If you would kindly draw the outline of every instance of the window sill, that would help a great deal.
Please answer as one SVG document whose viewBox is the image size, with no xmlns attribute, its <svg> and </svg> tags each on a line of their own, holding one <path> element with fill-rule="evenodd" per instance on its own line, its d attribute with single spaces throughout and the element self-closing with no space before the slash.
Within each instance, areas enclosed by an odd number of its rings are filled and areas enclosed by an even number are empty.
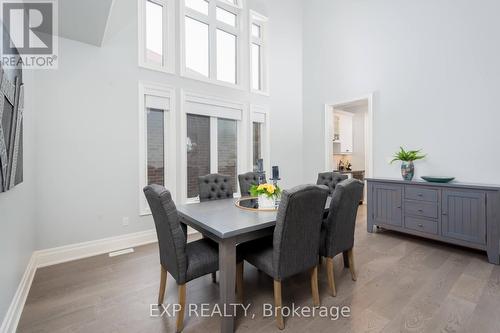
<svg viewBox="0 0 500 333">
<path fill-rule="evenodd" d="M 260 95 L 264 96 L 269 97 L 270 95 L 269 91 L 259 90 L 251 89 L 251 93 L 253 94 Z"/>
<path fill-rule="evenodd" d="M 193 73 L 187 72 L 185 69 L 183 72 L 182 70 L 180 76 L 184 78 L 201 82 L 218 86 L 235 89 L 236 90 L 243 91 L 245 90 L 242 86 L 241 84 L 234 84 L 214 79 L 210 79 Z"/>
<path fill-rule="evenodd" d="M 171 68 L 167 68 L 161 67 L 156 66 L 145 63 L 139 63 L 139 68 L 145 69 L 158 72 L 175 75 L 175 69 Z"/>
</svg>

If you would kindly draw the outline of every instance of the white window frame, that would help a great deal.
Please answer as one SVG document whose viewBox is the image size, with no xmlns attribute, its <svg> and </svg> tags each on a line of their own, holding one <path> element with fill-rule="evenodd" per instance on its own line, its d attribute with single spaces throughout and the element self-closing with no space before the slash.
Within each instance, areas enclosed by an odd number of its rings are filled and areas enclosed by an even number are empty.
<svg viewBox="0 0 500 333">
<path fill-rule="evenodd" d="M 250 117 L 249 132 L 250 146 L 248 158 L 250 170 L 253 170 L 253 123 L 260 123 L 262 127 L 261 128 L 261 147 L 262 157 L 264 160 L 264 171 L 266 172 L 266 176 L 269 178 L 271 174 L 271 163 L 270 159 L 271 155 L 270 148 L 270 120 L 269 107 L 262 105 L 256 105 L 252 104 L 250 107 L 250 111 L 251 115 Z"/>
<path fill-rule="evenodd" d="M 238 0 L 237 5 L 233 5 L 224 0 L 207 0 L 209 3 L 209 9 L 208 16 L 185 6 L 185 0 L 179 0 L 180 51 L 180 75 L 184 77 L 200 81 L 243 90 L 243 81 L 242 72 L 243 61 L 242 52 L 244 45 L 243 37 L 244 23 L 243 0 Z M 208 25 L 209 29 L 209 75 L 208 77 L 187 68 L 186 63 L 185 22 L 185 15 Z M 216 34 L 219 29 L 236 36 L 236 84 L 223 81 L 217 79 L 217 59 Z M 216 20 L 216 7 L 224 9 L 236 15 L 236 28 Z"/>
<path fill-rule="evenodd" d="M 165 101 L 164 116 L 164 130 L 165 136 L 164 149 L 165 173 L 164 177 L 165 181 L 165 187 L 171 192 L 174 202 L 177 196 L 176 185 L 176 145 L 177 139 L 176 132 L 175 89 L 169 86 L 157 83 L 139 81 L 139 117 L 138 121 L 139 125 L 139 214 L 142 216 L 152 214 L 144 196 L 143 189 L 147 184 L 147 115 L 146 96 L 150 96 L 157 97 Z"/>
<path fill-rule="evenodd" d="M 252 93 L 261 94 L 269 97 L 269 79 L 268 56 L 268 47 L 269 43 L 268 38 L 269 33 L 268 30 L 268 26 L 269 18 L 255 11 L 250 10 L 249 19 L 249 25 L 248 29 L 249 39 L 249 86 Z M 252 50 L 252 44 L 256 44 L 260 46 L 260 58 L 261 64 L 260 71 L 261 89 L 254 89 L 252 79 L 252 65 L 253 61 Z M 253 24 L 260 26 L 260 38 L 257 38 L 252 35 L 252 28 Z"/>
<path fill-rule="evenodd" d="M 247 125 L 248 121 L 247 112 L 247 106 L 243 103 L 228 100 L 224 99 L 181 90 L 181 122 L 180 139 L 181 159 L 180 172 L 182 184 L 181 187 L 181 197 L 184 203 L 195 203 L 199 202 L 199 198 L 187 198 L 187 150 L 186 146 L 187 136 L 187 115 L 190 114 L 206 116 L 210 117 L 210 138 L 211 148 L 210 173 L 218 173 L 217 134 L 217 118 L 237 120 L 237 135 L 238 139 L 237 150 L 237 175 L 246 171 L 248 154 L 247 147 Z M 239 186 L 236 176 L 236 184 L 233 184 L 235 192 L 233 197 L 239 197 Z"/>
<path fill-rule="evenodd" d="M 137 0 L 138 2 L 138 54 L 139 66 L 147 69 L 174 74 L 175 72 L 175 59 L 176 55 L 175 40 L 175 0 Z M 147 1 L 150 1 L 159 5 L 163 8 L 163 50 L 162 54 L 163 58 L 163 65 L 159 66 L 155 64 L 148 62 L 146 58 L 146 5 Z"/>
</svg>

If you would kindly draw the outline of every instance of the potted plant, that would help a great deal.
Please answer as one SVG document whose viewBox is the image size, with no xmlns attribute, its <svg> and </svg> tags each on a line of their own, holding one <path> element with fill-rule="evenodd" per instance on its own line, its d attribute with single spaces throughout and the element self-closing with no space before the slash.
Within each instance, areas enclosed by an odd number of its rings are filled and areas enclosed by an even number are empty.
<svg viewBox="0 0 500 333">
<path fill-rule="evenodd" d="M 258 198 L 258 202 L 259 208 L 268 209 L 272 209 L 276 208 L 276 200 L 281 193 L 281 189 L 277 186 L 271 184 L 267 184 L 254 185 L 250 188 L 250 192 L 251 196 Z"/>
<path fill-rule="evenodd" d="M 404 180 L 409 181 L 413 180 L 414 172 L 414 161 L 423 159 L 427 156 L 420 154 L 421 150 L 415 150 L 405 151 L 401 146 L 399 152 L 395 153 L 394 158 L 391 162 L 392 163 L 396 161 L 402 161 L 401 168 L 401 173 Z"/>
</svg>

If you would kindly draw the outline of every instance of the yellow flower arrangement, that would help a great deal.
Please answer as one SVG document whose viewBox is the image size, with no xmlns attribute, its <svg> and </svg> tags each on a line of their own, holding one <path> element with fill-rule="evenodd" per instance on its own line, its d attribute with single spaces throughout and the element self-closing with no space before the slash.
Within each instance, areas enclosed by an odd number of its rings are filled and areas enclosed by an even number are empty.
<svg viewBox="0 0 500 333">
<path fill-rule="evenodd" d="M 275 186 L 272 184 L 265 183 L 267 184 L 253 185 L 250 189 L 250 191 L 251 195 L 256 197 L 260 195 L 265 195 L 268 197 L 277 197 L 281 193 L 281 189 L 277 186 Z"/>
</svg>

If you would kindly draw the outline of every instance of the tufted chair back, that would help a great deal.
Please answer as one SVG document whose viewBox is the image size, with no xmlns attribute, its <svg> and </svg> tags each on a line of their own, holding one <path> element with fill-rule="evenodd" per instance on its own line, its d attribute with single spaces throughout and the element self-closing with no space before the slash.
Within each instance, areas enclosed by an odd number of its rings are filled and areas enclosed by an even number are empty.
<svg viewBox="0 0 500 333">
<path fill-rule="evenodd" d="M 338 254 L 353 248 L 354 242 L 354 235 L 356 220 L 359 204 L 363 194 L 364 183 L 356 179 L 352 178 L 341 182 L 337 185 L 333 194 L 327 219 L 324 222 L 322 228 L 322 246 L 320 249 L 321 256 L 333 257 Z"/>
<path fill-rule="evenodd" d="M 323 172 L 325 173 L 320 173 L 318 174 L 317 185 L 326 185 L 329 189 L 329 195 L 330 197 L 333 193 L 337 184 L 342 181 L 348 178 L 348 176 L 346 175 L 341 174 L 337 172 Z"/>
<path fill-rule="evenodd" d="M 224 199 L 233 198 L 234 191 L 230 176 L 218 174 L 210 174 L 205 176 L 201 176 L 198 178 L 199 182 L 199 197 L 201 202 Z"/>
<path fill-rule="evenodd" d="M 328 190 L 326 186 L 309 185 L 302 185 L 283 192 L 277 215 L 276 224 L 273 237 L 273 266 L 274 274 L 273 278 L 280 281 L 283 279 L 311 268 L 318 264 L 318 253 L 320 245 L 320 233 L 323 215 L 328 194 Z"/>
<path fill-rule="evenodd" d="M 162 186 L 158 185 L 148 185 L 143 190 L 151 210 L 157 233 L 161 265 L 171 274 L 178 283 L 182 284 L 186 282 L 187 260 L 186 250 L 187 236 L 187 227 L 179 222 L 177 210 L 169 191 Z"/>
<path fill-rule="evenodd" d="M 259 174 L 255 172 L 249 172 L 247 173 L 238 175 L 238 178 L 240 187 L 241 197 L 250 196 L 250 189 L 252 185 L 259 185 Z M 263 178 L 265 179 L 265 174 Z"/>
</svg>

